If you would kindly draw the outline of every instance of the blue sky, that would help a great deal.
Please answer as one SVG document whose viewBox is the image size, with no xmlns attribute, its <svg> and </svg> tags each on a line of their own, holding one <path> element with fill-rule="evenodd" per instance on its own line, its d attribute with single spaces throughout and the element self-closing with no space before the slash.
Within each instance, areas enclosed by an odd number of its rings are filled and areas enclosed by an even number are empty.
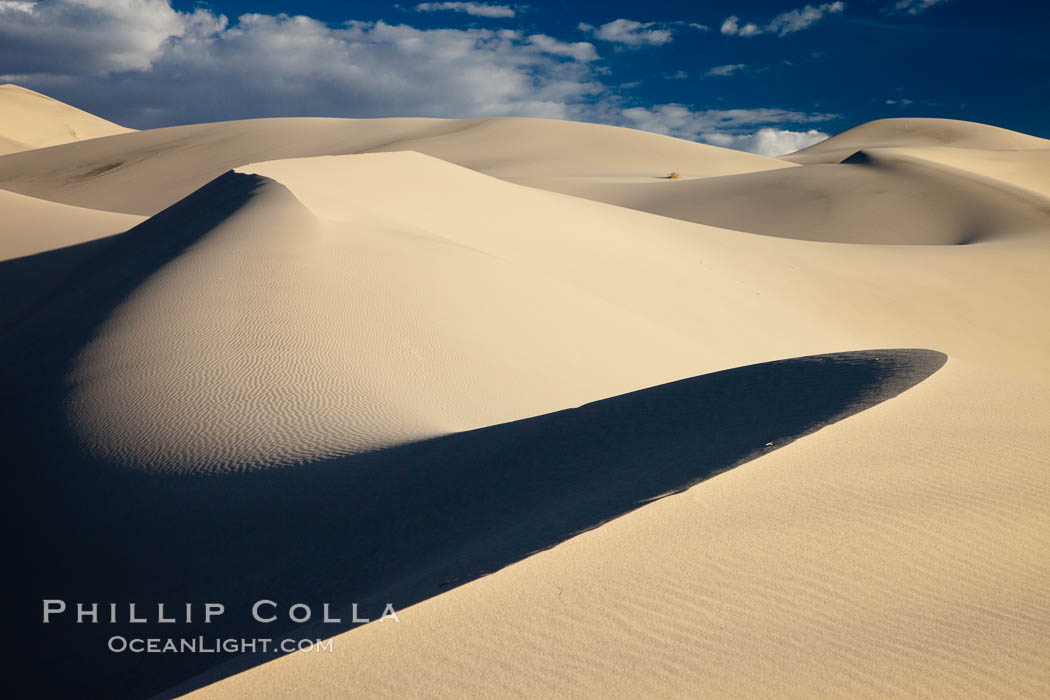
<svg viewBox="0 0 1050 700">
<path fill-rule="evenodd" d="M 25 85 L 129 126 L 140 127 L 263 116 L 544 116 L 633 126 L 710 143 L 771 154 L 789 151 L 868 120 L 893 116 L 935 116 L 979 121 L 1050 138 L 1050 4 L 1042 0 L 850 0 L 806 3 L 789 0 L 714 2 L 413 2 L 403 3 L 264 0 L 214 0 L 208 3 L 161 0 L 0 0 L 0 79 Z"/>
</svg>

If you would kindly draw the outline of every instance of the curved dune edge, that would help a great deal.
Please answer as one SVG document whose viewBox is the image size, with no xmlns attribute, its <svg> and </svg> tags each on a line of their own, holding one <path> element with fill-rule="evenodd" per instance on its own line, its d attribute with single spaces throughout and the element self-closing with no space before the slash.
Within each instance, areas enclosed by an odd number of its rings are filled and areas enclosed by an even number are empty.
<svg viewBox="0 0 1050 700">
<path fill-rule="evenodd" d="M 253 695 L 278 698 L 293 692 L 315 697 L 424 695 L 443 698 L 537 694 L 582 697 L 810 696 L 907 697 L 922 695 L 981 697 L 1039 697 L 1050 681 L 1045 664 L 1050 630 L 1046 576 L 1048 477 L 1044 429 L 1017 421 L 1017 411 L 1040 411 L 1050 394 L 1045 387 L 954 360 L 916 389 L 738 469 L 646 507 L 506 569 L 402 611 L 399 623 L 374 623 L 333 638 L 333 653 L 296 653 L 231 676 L 239 667 L 221 668 L 198 683 L 228 677 L 189 696 L 205 698 Z"/>
<path fill-rule="evenodd" d="M 62 441 L 38 451 L 53 500 L 34 514 L 45 522 L 81 522 L 75 534 L 60 528 L 49 541 L 46 528 L 30 536 L 49 555 L 32 572 L 43 581 L 67 581 L 53 591 L 60 599 L 84 590 L 105 590 L 120 598 L 140 596 L 143 578 L 148 576 L 150 593 L 165 601 L 179 595 L 224 603 L 231 614 L 213 623 L 184 626 L 179 633 L 229 637 L 269 636 L 287 631 L 287 625 L 259 626 L 243 615 L 257 598 L 288 590 L 305 600 L 326 601 L 337 611 L 355 600 L 366 610 L 387 599 L 402 608 L 551 547 L 671 493 L 678 492 L 902 394 L 940 369 L 947 358 L 942 353 L 915 348 L 844 352 L 770 362 L 682 380 L 533 418 L 450 435 L 359 456 L 315 461 L 300 468 L 161 480 L 63 455 Z M 73 623 L 48 627 L 47 636 L 58 649 L 78 638 L 93 646 L 77 657 L 60 661 L 67 673 L 47 686 L 92 695 L 117 675 L 128 693 L 147 694 L 200 673 L 222 657 L 195 655 L 152 659 L 109 653 L 100 641 L 112 634 L 165 635 L 172 629 L 158 623 L 85 629 Z M 70 580 L 58 573 L 85 554 L 96 566 Z M 47 656 L 33 660 L 33 670 L 51 668 Z M 85 482 L 104 498 L 83 494 Z M 122 565 L 129 550 L 138 554 Z"/>
<path fill-rule="evenodd" d="M 360 453 L 425 437 L 527 417 L 680 377 L 695 368 L 696 342 L 538 271 L 389 219 L 338 225 L 320 220 L 282 185 L 260 176 L 230 173 L 114 241 L 81 294 L 102 321 L 73 359 L 65 405 L 72 427 L 94 455 L 138 470 L 181 474 L 286 467 L 315 460 Z M 516 187 L 493 181 L 506 189 L 502 201 L 513 202 Z M 440 173 L 452 174 L 456 167 L 433 159 Z M 364 210 L 348 207 L 359 220 Z"/>
</svg>

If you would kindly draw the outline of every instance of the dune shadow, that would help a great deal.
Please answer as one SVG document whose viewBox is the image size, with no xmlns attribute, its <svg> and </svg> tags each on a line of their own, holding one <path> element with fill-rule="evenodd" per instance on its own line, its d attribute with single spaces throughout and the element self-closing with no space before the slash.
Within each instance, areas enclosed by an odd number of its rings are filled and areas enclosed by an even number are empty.
<svg viewBox="0 0 1050 700">
<path fill-rule="evenodd" d="M 34 642 L 22 663 L 37 679 L 36 695 L 142 697 L 176 685 L 180 693 L 273 658 L 273 654 L 120 654 L 106 651 L 109 637 L 278 637 L 296 626 L 285 618 L 264 626 L 249 617 L 252 601 L 304 602 L 317 612 L 326 601 L 335 611 L 356 601 L 373 620 L 387 601 L 399 609 L 496 570 L 671 493 L 678 492 L 902 392 L 936 371 L 945 361 L 943 354 L 925 350 L 881 350 L 806 357 L 756 365 L 688 379 L 584 405 L 578 408 L 356 456 L 280 470 L 202 477 L 153 477 L 92 463 L 84 456 L 44 449 L 39 442 L 22 453 L 40 480 L 15 485 L 17 504 L 10 511 L 23 526 L 15 537 L 25 546 L 14 570 L 28 571 L 29 590 L 20 599 L 18 611 L 30 613 L 13 632 Z M 72 613 L 45 626 L 40 624 L 41 600 L 135 603 L 148 612 L 164 601 L 170 610 L 193 602 L 198 618 L 191 624 L 74 624 Z M 204 602 L 222 602 L 228 613 L 208 626 L 198 621 Z M 344 623 L 310 627 L 308 635 L 327 637 L 351 627 L 345 615 Z"/>
<path fill-rule="evenodd" d="M 947 359 L 936 351 L 911 349 L 846 352 L 765 363 L 677 381 L 558 412 L 359 455 L 276 470 L 202 476 L 162 476 L 130 471 L 89 456 L 65 424 L 66 376 L 77 354 L 108 315 L 150 275 L 238 210 L 262 185 L 264 178 L 229 173 L 124 234 L 80 247 L 0 264 L 0 270 L 30 281 L 34 270 L 61 269 L 60 279 L 33 287 L 0 330 L 0 427 L 4 449 L 4 541 L 8 543 L 9 656 L 28 697 L 136 697 L 183 692 L 273 658 L 274 654 L 142 654 L 109 652 L 109 638 L 274 638 L 289 634 L 329 637 L 352 626 L 350 621 L 303 628 L 287 618 L 288 605 L 305 602 L 317 615 L 326 602 L 333 612 L 357 602 L 363 615 L 374 619 L 388 601 L 398 610 L 513 563 L 657 499 L 682 490 L 898 394 L 934 373 Z M 251 604 L 261 598 L 279 602 L 280 619 L 267 625 L 252 620 Z M 42 600 L 66 600 L 69 611 L 42 625 Z M 77 603 L 100 603 L 100 622 L 76 624 Z M 201 620 L 204 603 L 223 603 L 226 613 L 207 625 Z M 157 603 L 178 612 L 176 624 L 157 621 Z M 127 621 L 130 602 L 150 621 L 138 625 Z M 116 623 L 107 622 L 111 602 L 120 606 Z M 184 605 L 193 605 L 192 622 L 184 621 Z"/>
<path fill-rule="evenodd" d="M 126 232 L 36 254 L 0 262 L 0 341 L 22 323 L 31 322 L 35 314 L 50 305 L 64 300 L 76 304 L 75 296 L 92 286 L 90 305 L 84 305 L 76 318 L 78 322 L 62 330 L 59 339 L 54 332 L 48 336 L 49 350 L 68 351 L 89 336 L 105 316 L 151 274 L 220 224 L 247 202 L 265 181 L 261 176 L 234 173 L 230 171 L 213 180 L 196 192 Z M 112 268 L 114 259 L 123 259 L 131 264 L 120 266 L 116 275 Z"/>
</svg>

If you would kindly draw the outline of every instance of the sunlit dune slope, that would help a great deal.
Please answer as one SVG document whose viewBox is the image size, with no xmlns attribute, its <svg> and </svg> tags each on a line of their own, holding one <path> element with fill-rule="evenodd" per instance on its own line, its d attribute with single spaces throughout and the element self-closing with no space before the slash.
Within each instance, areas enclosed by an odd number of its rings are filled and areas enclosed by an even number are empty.
<svg viewBox="0 0 1050 700">
<path fill-rule="evenodd" d="M 365 120 L 296 118 L 252 120 L 167 128 L 129 134 L 119 139 L 76 144 L 40 153 L 14 154 L 0 159 L 0 188 L 74 205 L 143 215 L 153 215 L 233 167 L 272 159 L 371 152 L 414 150 L 508 179 L 556 190 L 581 177 L 599 177 L 625 181 L 651 181 L 675 171 L 699 177 L 794 167 L 784 161 L 624 128 L 550 120 L 505 118 L 469 120 L 411 119 L 379 119 Z"/>
<path fill-rule="evenodd" d="M 1048 140 L 988 125 L 951 119 L 927 118 L 891 118 L 867 122 L 800 151 L 781 158 L 800 164 L 840 162 L 856 151 L 863 149 L 891 147 L 944 147 L 999 150 L 1042 149 L 1050 148 Z"/>
<path fill-rule="evenodd" d="M 1041 197 L 1042 192 L 1049 194 L 1048 176 L 1041 166 L 1050 166 L 1050 151 L 1012 152 L 999 156 L 970 155 L 971 151 L 932 154 L 928 159 L 920 149 L 903 154 L 899 149 L 876 149 L 857 153 L 844 163 L 808 165 L 790 170 L 775 170 L 714 178 L 635 184 L 579 182 L 573 194 L 670 217 L 753 233 L 810 240 L 851 243 L 947 245 L 989 241 L 1017 235 L 1044 235 L 1050 224 L 1050 198 Z M 979 167 L 992 159 L 999 169 Z"/>
<path fill-rule="evenodd" d="M 0 220 L 0 261 L 84 242 L 107 235 L 123 232 L 142 221 L 142 217 L 70 206 L 0 190 L 0 211 L 4 212 Z"/>
<path fill-rule="evenodd" d="M 128 133 L 132 130 L 105 120 L 49 97 L 13 84 L 0 85 L 0 155 L 118 134 Z"/>
<path fill-rule="evenodd" d="M 860 249 L 738 234 L 516 185 L 413 152 L 282 160 L 252 165 L 223 177 L 107 245 L 78 284 L 72 307 L 56 302 L 41 317 L 53 328 L 84 317 L 78 303 L 111 310 L 76 357 L 70 372 L 69 416 L 87 447 L 106 458 L 151 471 L 204 471 L 286 465 L 524 417 L 715 369 L 813 352 L 830 344 L 864 348 L 883 338 L 900 347 L 940 347 L 964 357 L 991 359 L 1002 354 L 999 340 L 1031 337 L 1022 303 L 1040 283 L 1045 250 L 1005 249 L 946 256 L 933 249 Z M 1011 365 L 1045 373 L 1038 347 L 1019 341 L 1010 349 Z M 976 336 L 946 310 L 961 299 L 974 305 L 968 319 L 997 329 L 997 337 Z M 959 276 L 973 283 L 964 293 L 951 281 Z M 890 272 L 901 282 L 880 284 Z"/>
</svg>

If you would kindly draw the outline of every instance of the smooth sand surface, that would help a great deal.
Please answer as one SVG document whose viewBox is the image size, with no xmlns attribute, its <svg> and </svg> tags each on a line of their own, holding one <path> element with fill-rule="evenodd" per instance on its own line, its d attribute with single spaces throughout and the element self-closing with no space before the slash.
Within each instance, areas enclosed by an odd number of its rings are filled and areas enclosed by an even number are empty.
<svg viewBox="0 0 1050 700">
<path fill-rule="evenodd" d="M 957 245 L 1021 235 L 1044 235 L 1050 205 L 1046 197 L 1050 150 L 1029 152 L 983 152 L 975 158 L 939 152 L 926 159 L 924 150 L 871 149 L 841 164 L 816 164 L 788 170 L 776 170 L 701 179 L 640 183 L 577 182 L 572 194 L 679 219 L 772 236 L 844 243 L 923 245 Z"/>
<path fill-rule="evenodd" d="M 129 133 L 133 130 L 105 120 L 44 95 L 13 84 L 1 84 L 0 89 L 0 155 L 117 134 Z"/>
<path fill-rule="evenodd" d="M 229 601 L 231 610 L 259 598 L 396 604 L 402 620 L 353 628 L 240 627 L 233 618 L 194 634 L 334 636 L 334 653 L 226 657 L 109 655 L 103 629 L 40 628 L 37 612 L 19 630 L 48 639 L 15 659 L 64 694 L 128 693 L 225 697 L 815 697 L 1042 697 L 1050 688 L 1050 425 L 1045 418 L 1050 399 L 1050 234 L 1040 140 L 975 124 L 934 120 L 940 146 L 885 121 L 857 127 L 828 148 L 865 156 L 799 166 L 621 129 L 535 120 L 305 120 L 281 119 L 162 129 L 0 157 L 0 187 L 67 205 L 149 216 L 129 231 L 0 263 L 0 276 L 16 270 L 34 295 L 3 329 L 4 424 L 14 469 L 7 472 L 30 597 Z M 703 197 L 755 231 L 697 223 Z M 657 180 L 672 168 L 688 179 Z"/>
<path fill-rule="evenodd" d="M 0 261 L 34 254 L 81 243 L 128 230 L 142 221 L 144 217 L 82 208 L 34 198 L 7 191 L 0 190 L 0 210 L 4 211 L 0 222 Z"/>
<path fill-rule="evenodd" d="M 929 167 L 939 168 L 948 173 L 963 175 L 982 183 L 1024 195 L 1037 195 L 1032 201 L 1050 198 L 1050 141 L 1042 147 L 1026 149 L 986 149 L 930 146 L 915 148 L 893 148 L 865 149 L 865 153 L 886 160 L 910 161 Z"/>
<path fill-rule="evenodd" d="M 692 178 L 794 167 L 785 161 L 624 128 L 538 119 L 503 118 L 467 120 L 417 119 L 299 119 L 264 119 L 176 127 L 139 132 L 119 139 L 73 144 L 52 151 L 18 154 L 0 160 L 0 188 L 74 205 L 145 215 L 157 213 L 231 168 L 272 159 L 367 152 L 413 150 L 508 179 L 558 191 L 579 179 L 598 177 L 604 180 L 651 181 L 678 171 Z"/>
<path fill-rule="evenodd" d="M 802 164 L 839 162 L 858 150 L 891 147 L 949 147 L 971 149 L 1014 150 L 1044 150 L 1050 147 L 1048 140 L 988 125 L 949 119 L 927 118 L 893 118 L 872 121 L 855 127 L 793 154 L 783 156 L 785 160 Z"/>
</svg>

